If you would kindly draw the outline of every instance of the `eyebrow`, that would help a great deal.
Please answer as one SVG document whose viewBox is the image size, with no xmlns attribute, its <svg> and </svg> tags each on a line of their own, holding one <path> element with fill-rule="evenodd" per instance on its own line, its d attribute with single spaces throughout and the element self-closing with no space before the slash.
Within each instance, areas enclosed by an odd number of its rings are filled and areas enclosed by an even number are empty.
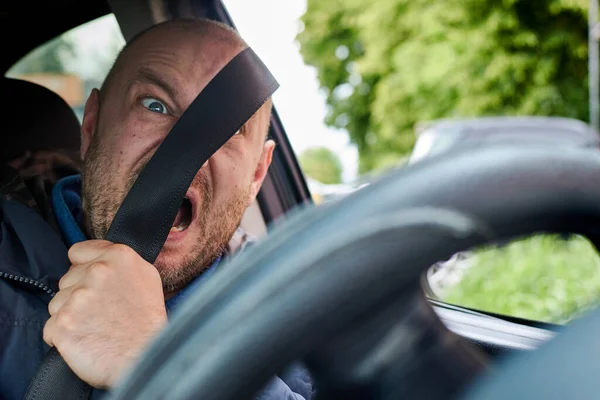
<svg viewBox="0 0 600 400">
<path fill-rule="evenodd" d="M 172 86 L 167 82 L 160 77 L 161 76 L 151 69 L 144 67 L 140 67 L 137 71 L 136 75 L 131 81 L 129 85 L 129 89 L 137 83 L 148 84 L 154 85 L 160 88 L 166 92 L 176 103 L 179 97 L 179 92 Z"/>
</svg>

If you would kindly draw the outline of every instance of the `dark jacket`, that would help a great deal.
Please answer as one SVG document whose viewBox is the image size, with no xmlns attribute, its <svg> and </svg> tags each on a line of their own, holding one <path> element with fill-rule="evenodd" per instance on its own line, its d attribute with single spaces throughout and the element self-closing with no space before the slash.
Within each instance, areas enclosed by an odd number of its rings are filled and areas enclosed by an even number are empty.
<svg viewBox="0 0 600 400">
<path fill-rule="evenodd" d="M 81 214 L 77 179 L 72 179 L 65 185 L 58 184 L 52 199 L 53 221 L 46 221 L 39 211 L 32 207 L 26 193 L 16 177 L 0 186 L 0 339 L 0 400 L 22 399 L 48 347 L 42 340 L 43 326 L 49 317 L 47 306 L 52 297 L 58 290 L 58 281 L 70 265 L 67 255 L 68 246 L 85 238 L 79 226 Z M 302 400 L 312 398 L 313 385 L 307 371 L 300 366 L 294 366 L 280 378 L 275 376 L 259 396 L 260 400 Z M 100 398 L 103 392 L 94 390 L 93 399 Z M 174 301 L 168 307 L 170 311 L 176 305 Z M 197 287 L 201 279 L 189 288 Z M 216 262 L 212 269 L 218 267 Z M 200 278 L 206 279 L 208 275 Z"/>
<path fill-rule="evenodd" d="M 57 282 L 68 269 L 67 249 L 59 234 L 44 221 L 39 214 L 26 206 L 13 200 L 0 199 L 0 236 L 0 343 L 0 398 L 4 400 L 22 399 L 32 378 L 48 348 L 42 339 L 43 326 L 49 317 L 47 306 L 52 296 L 58 289 Z"/>
</svg>

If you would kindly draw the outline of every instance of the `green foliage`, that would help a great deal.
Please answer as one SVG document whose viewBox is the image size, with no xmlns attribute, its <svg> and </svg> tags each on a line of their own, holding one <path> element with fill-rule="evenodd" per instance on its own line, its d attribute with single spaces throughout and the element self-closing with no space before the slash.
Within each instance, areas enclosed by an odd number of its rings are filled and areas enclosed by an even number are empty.
<svg viewBox="0 0 600 400">
<path fill-rule="evenodd" d="M 16 76 L 25 74 L 48 73 L 54 73 L 61 74 L 67 72 L 65 66 L 67 61 L 75 56 L 75 51 L 74 44 L 65 37 L 61 36 L 37 48 L 30 53 L 21 60 L 11 69 L 10 74 Z"/>
<path fill-rule="evenodd" d="M 413 129 L 416 122 L 438 118 L 495 115 L 557 115 L 587 120 L 588 114 L 587 67 L 587 0 L 450 0 L 439 2 L 424 0 L 308 0 L 306 13 L 302 18 L 304 30 L 297 36 L 305 62 L 317 68 L 320 83 L 327 93 L 327 102 L 330 107 L 326 124 L 347 130 L 351 139 L 358 147 L 360 159 L 359 173 L 385 167 L 411 152 L 415 139 Z"/>
<path fill-rule="evenodd" d="M 341 183 L 343 168 L 338 156 L 330 150 L 324 147 L 316 147 L 305 150 L 299 157 L 299 162 L 305 174 L 318 181 L 325 184 L 336 184 Z"/>
<path fill-rule="evenodd" d="M 461 281 L 449 290 L 443 299 L 448 302 L 480 310 L 545 322 L 564 323 L 597 304 L 600 297 L 600 259 L 592 245 L 585 238 L 575 237 L 567 241 L 561 240 L 553 236 L 544 236 L 540 235 L 512 243 L 501 249 L 483 249 L 477 252 L 474 265 L 468 269 Z"/>
</svg>

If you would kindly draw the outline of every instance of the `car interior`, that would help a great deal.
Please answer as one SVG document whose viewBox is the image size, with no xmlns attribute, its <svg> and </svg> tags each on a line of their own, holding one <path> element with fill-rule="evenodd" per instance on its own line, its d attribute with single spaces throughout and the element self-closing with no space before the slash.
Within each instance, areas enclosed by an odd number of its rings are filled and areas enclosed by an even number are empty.
<svg viewBox="0 0 600 400">
<path fill-rule="evenodd" d="M 7 182 L 11 179 L 8 168 L 19 170 L 40 212 L 46 221 L 52 221 L 50 208 L 43 205 L 48 205 L 51 185 L 60 178 L 77 173 L 79 168 L 80 125 L 72 109 L 60 96 L 48 89 L 30 82 L 4 77 L 0 83 L 0 89 L 4 93 L 11 93 L 11 99 L 5 105 L 7 127 L 1 140 L 0 161 L 4 168 L 0 181 Z M 31 119 L 29 106 L 40 111 L 37 118 Z M 9 189 L 9 185 L 5 185 L 3 190 Z M 52 164 L 52 168 L 46 167 Z"/>
<path fill-rule="evenodd" d="M 275 106 L 269 134 L 277 143 L 272 167 L 256 202 L 246 212 L 241 227 L 265 241 L 234 264 L 252 266 L 244 273 L 218 277 L 197 296 L 153 346 L 123 386 L 110 395 L 113 399 L 150 398 L 203 398 L 238 399 L 249 389 L 257 390 L 266 379 L 295 359 L 304 359 L 322 388 L 321 398 L 436 398 L 456 398 L 489 367 L 531 353 L 557 336 L 562 326 L 478 311 L 444 303 L 433 297 L 424 278 L 426 267 L 470 246 L 539 231 L 579 231 L 593 238 L 592 214 L 596 212 L 584 183 L 600 170 L 600 158 L 574 148 L 562 153 L 553 149 L 481 148 L 478 156 L 461 152 L 444 155 L 397 172 L 337 203 L 312 207 L 308 188 Z M 29 52 L 62 33 L 112 12 L 126 41 L 148 26 L 173 18 L 206 17 L 234 25 L 222 0 L 28 0 L 0 5 L 0 33 L 12 41 L 4 49 L 0 64 L 5 73 Z M 5 77 L 0 84 L 6 103 L 4 123 L 9 125 L 0 139 L 0 160 L 6 168 L 28 152 L 67 151 L 76 162 L 64 162 L 63 177 L 76 171 L 80 125 L 71 108 L 57 95 L 40 85 Z M 299 319 L 293 322 L 276 310 L 272 297 L 259 297 L 258 292 L 279 293 L 274 288 L 294 279 L 300 281 L 286 296 L 280 294 L 278 306 L 294 310 Z M 502 384 L 496 382 L 466 396 L 471 398 L 498 398 L 512 381 L 506 376 Z M 512 203 L 499 198 L 491 201 L 466 179 L 470 177 L 492 192 L 499 185 L 509 189 Z M 238 331 L 262 340 L 244 341 L 241 333 L 229 342 L 218 335 L 244 315 Z M 384 266 L 369 274 L 354 267 L 342 268 L 349 259 Z M 459 181 L 472 190 L 468 199 L 442 190 Z M 37 196 L 47 196 L 49 188 L 34 175 L 27 182 Z M 260 341 L 272 343 L 276 348 L 260 362 L 251 361 L 265 345 Z M 230 384 L 234 378 L 216 379 L 223 367 L 240 381 L 239 385 Z M 215 356 L 207 349 L 213 340 L 225 349 Z M 186 354 L 207 354 L 203 364 L 186 358 Z M 229 306 L 220 314 L 210 307 L 220 301 Z M 254 308 L 265 307 L 262 315 L 244 306 L 250 297 Z M 548 190 L 546 204 L 531 189 Z M 187 368 L 194 371 L 175 379 L 173 373 Z M 558 159 L 556 169 L 546 168 L 548 158 Z M 348 234 L 334 236 L 340 225 L 348 227 Z M 350 293 L 361 293 L 362 303 L 351 301 Z M 279 271 L 276 266 L 288 257 L 295 258 Z M 535 377 L 526 383 L 521 376 L 520 386 L 534 387 Z M 331 238 L 330 248 L 317 242 L 324 237 Z M 292 347 L 280 337 L 299 338 Z M 257 348 L 235 356 L 235 351 L 253 346 Z M 558 176 L 570 184 L 550 184 Z M 405 275 L 399 274 L 400 266 L 411 265 Z M 564 199 L 572 200 L 573 209 L 565 209 Z M 240 367 L 231 367 L 231 359 L 238 357 Z M 357 251 L 371 245 L 369 256 Z M 312 293 L 309 299 L 299 295 L 302 290 Z M 177 387 L 176 392 L 166 392 L 166 387 Z M 209 299 L 201 306 L 200 294 Z M 570 223 L 563 222 L 566 215 L 573 217 Z M 31 118 L 30 109 L 36 109 L 36 118 Z M 353 250 L 348 243 L 361 243 Z M 267 235 L 272 229 L 277 238 Z M 542 181 L 548 186 L 531 184 Z"/>
</svg>

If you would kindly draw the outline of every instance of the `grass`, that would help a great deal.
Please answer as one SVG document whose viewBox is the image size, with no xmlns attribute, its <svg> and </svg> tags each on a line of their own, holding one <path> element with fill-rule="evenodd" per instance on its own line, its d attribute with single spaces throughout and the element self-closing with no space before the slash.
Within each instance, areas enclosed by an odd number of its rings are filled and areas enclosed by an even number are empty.
<svg viewBox="0 0 600 400">
<path fill-rule="evenodd" d="M 469 269 L 459 283 L 448 290 L 443 299 L 447 302 L 471 308 L 540 321 L 562 324 L 579 315 L 600 302 L 600 260 L 593 246 L 583 237 L 575 236 L 568 240 L 562 240 L 556 236 L 538 235 L 512 243 L 502 248 L 488 248 L 475 251 L 476 259 L 474 266 Z"/>
</svg>

